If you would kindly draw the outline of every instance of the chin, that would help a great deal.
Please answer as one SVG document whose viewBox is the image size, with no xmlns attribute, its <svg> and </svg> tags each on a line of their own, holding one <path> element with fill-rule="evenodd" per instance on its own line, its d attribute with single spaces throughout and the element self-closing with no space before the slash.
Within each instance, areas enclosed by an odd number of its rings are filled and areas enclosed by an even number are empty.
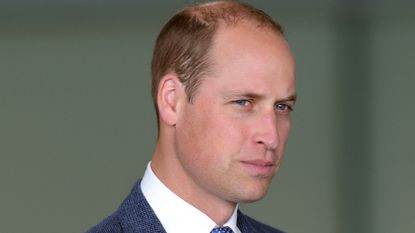
<svg viewBox="0 0 415 233">
<path fill-rule="evenodd" d="M 250 203 L 258 201 L 264 198 L 266 195 L 268 191 L 268 187 L 270 186 L 264 187 L 263 186 L 259 187 L 251 186 L 253 187 L 246 186 L 250 188 L 246 190 L 243 190 L 243 194 L 241 195 L 239 195 L 238 202 L 245 203 Z"/>
<path fill-rule="evenodd" d="M 266 194 L 266 192 L 265 192 L 261 195 L 253 195 L 248 197 L 244 197 L 240 198 L 239 203 L 250 203 L 258 201 L 264 198 Z"/>
</svg>

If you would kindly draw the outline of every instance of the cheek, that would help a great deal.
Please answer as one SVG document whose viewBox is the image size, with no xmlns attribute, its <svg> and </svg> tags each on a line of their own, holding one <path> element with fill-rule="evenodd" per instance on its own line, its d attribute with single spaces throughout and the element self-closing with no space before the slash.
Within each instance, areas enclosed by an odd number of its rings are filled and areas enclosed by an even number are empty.
<svg viewBox="0 0 415 233">
<path fill-rule="evenodd" d="M 213 136 L 217 134 L 217 124 L 216 119 L 211 116 L 215 115 L 207 111 L 208 107 L 200 105 L 197 109 L 195 106 L 190 106 L 183 115 L 181 125 L 176 125 L 177 134 L 176 138 L 179 142 L 177 146 L 179 150 L 179 155 L 189 163 L 190 162 L 198 166 L 209 161 L 214 156 L 217 145 L 216 137 Z"/>
<path fill-rule="evenodd" d="M 287 141 L 288 137 L 290 133 L 291 127 L 291 121 L 288 117 L 287 119 L 282 119 L 278 121 L 278 128 L 280 139 L 282 143 L 283 147 Z"/>
<path fill-rule="evenodd" d="M 178 129 L 177 135 L 179 154 L 185 158 L 188 163 L 190 162 L 202 168 L 213 165 L 218 166 L 218 163 L 225 164 L 232 160 L 239 153 L 249 137 L 250 125 L 246 120 L 233 117 L 222 108 L 208 104 L 199 102 L 198 105 L 187 106 L 186 112 L 182 116 L 181 125 L 177 125 Z"/>
<path fill-rule="evenodd" d="M 232 159 L 235 154 L 239 153 L 243 145 L 245 136 L 249 132 L 246 123 L 234 119 L 219 111 L 214 112 L 203 112 L 203 117 L 199 117 L 197 124 L 193 125 L 195 126 L 193 138 L 195 140 L 195 144 L 202 156 L 201 160 L 205 160 L 206 162 L 213 161 L 227 163 L 225 162 Z"/>
<path fill-rule="evenodd" d="M 205 133 L 201 143 L 205 147 L 204 149 L 210 152 L 209 156 L 218 160 L 225 159 L 237 150 L 233 147 L 237 147 L 240 135 L 238 128 L 235 122 L 227 121 L 226 117 L 218 114 L 207 118 L 202 126 Z"/>
</svg>

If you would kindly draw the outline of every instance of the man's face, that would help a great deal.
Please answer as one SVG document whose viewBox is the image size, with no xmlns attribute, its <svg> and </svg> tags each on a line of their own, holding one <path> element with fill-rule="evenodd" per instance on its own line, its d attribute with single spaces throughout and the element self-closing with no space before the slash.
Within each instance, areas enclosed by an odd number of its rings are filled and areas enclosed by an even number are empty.
<svg viewBox="0 0 415 233">
<path fill-rule="evenodd" d="M 284 38 L 267 29 L 255 27 L 249 24 L 243 24 L 238 26 L 221 28 L 217 33 L 210 55 L 213 62 L 209 76 L 204 78 L 191 104 L 184 97 L 176 126 L 176 132 L 175 141 L 177 157 L 187 176 L 201 191 L 230 202 L 247 202 L 259 200 L 266 194 L 272 178 L 276 173 L 282 161 L 284 149 L 290 129 L 290 113 L 295 101 L 295 76 L 293 59 L 289 48 Z"/>
</svg>

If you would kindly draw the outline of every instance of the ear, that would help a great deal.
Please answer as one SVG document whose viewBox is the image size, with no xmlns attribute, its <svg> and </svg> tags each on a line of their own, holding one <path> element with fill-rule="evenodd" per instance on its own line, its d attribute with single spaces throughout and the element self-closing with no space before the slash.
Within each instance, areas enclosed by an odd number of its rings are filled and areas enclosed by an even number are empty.
<svg viewBox="0 0 415 233">
<path fill-rule="evenodd" d="M 177 120 L 180 103 L 181 98 L 183 94 L 183 85 L 178 78 L 176 74 L 166 74 L 161 80 L 159 84 L 157 98 L 158 107 L 160 119 L 160 123 L 164 123 L 170 126 L 174 126 L 176 124 Z"/>
</svg>

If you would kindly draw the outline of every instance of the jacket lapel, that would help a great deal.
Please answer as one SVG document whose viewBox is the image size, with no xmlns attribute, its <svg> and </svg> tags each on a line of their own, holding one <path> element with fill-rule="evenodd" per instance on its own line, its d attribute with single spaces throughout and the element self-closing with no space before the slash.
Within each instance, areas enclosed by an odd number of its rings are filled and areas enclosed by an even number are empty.
<svg viewBox="0 0 415 233">
<path fill-rule="evenodd" d="M 140 181 L 138 181 L 128 196 L 124 201 L 119 208 L 119 220 L 122 227 L 124 233 L 166 233 L 166 232 L 142 193 L 140 186 Z"/>
<path fill-rule="evenodd" d="M 253 228 L 253 227 L 250 223 L 246 216 L 239 210 L 238 209 L 237 225 L 241 233 L 251 233 L 255 232 L 255 228 Z"/>
</svg>

